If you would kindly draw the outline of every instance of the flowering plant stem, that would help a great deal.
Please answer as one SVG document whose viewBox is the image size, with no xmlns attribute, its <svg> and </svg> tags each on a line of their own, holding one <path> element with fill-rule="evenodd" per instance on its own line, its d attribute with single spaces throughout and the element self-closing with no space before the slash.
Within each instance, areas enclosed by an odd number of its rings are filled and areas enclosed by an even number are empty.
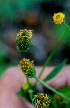
<svg viewBox="0 0 70 108">
<path fill-rule="evenodd" d="M 68 27 L 67 27 L 62 34 L 55 46 L 51 53 L 44 64 L 42 69 L 38 77 L 39 78 L 40 78 L 45 68 L 48 64 L 54 53 L 56 49 L 61 41 L 65 34 L 68 29 Z M 37 79 L 36 81 L 34 86 L 36 86 L 37 82 Z"/>
<path fill-rule="evenodd" d="M 54 89 L 48 85 L 43 82 L 43 81 L 38 78 L 39 77 L 34 76 L 34 78 L 46 87 L 52 91 L 57 94 L 70 101 L 70 98 L 67 97 L 63 94 Z"/>
<path fill-rule="evenodd" d="M 26 77 L 27 78 L 27 82 L 30 87 L 29 79 L 30 78 Z"/>
<path fill-rule="evenodd" d="M 63 22 L 64 25 L 70 30 L 69 24 L 68 26 L 67 24 Z"/>
<path fill-rule="evenodd" d="M 22 58 L 25 58 L 25 52 L 22 52 Z"/>
</svg>

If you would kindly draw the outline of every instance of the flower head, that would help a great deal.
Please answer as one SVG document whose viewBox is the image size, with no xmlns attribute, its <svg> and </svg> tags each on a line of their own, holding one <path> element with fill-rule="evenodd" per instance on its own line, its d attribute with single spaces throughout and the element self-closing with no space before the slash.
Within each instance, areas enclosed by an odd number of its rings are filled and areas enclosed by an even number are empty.
<svg viewBox="0 0 70 108">
<path fill-rule="evenodd" d="M 26 83 L 23 83 L 22 87 L 24 91 L 25 90 L 29 89 L 29 84 L 31 84 L 31 82 L 30 80 L 28 84 L 28 81 L 24 82 Z"/>
<path fill-rule="evenodd" d="M 33 100 L 33 105 L 39 108 L 42 108 L 49 105 L 50 101 L 51 100 L 48 100 L 47 94 L 41 93 L 37 93 L 37 96 L 36 94 Z"/>
<path fill-rule="evenodd" d="M 25 30 L 20 30 L 19 34 L 18 32 L 17 34 L 16 41 L 17 45 L 17 49 L 22 52 L 23 52 L 27 51 L 30 47 L 30 46 L 34 45 L 31 43 L 32 31 L 33 30 L 28 30 L 27 32 L 27 29 L 23 29 Z"/>
<path fill-rule="evenodd" d="M 22 70 L 23 73 L 24 71 L 24 74 L 28 77 L 33 77 L 35 74 L 35 70 L 34 66 L 33 61 L 29 61 L 31 60 L 24 58 L 20 61 L 19 65 Z"/>
<path fill-rule="evenodd" d="M 54 13 L 53 18 L 54 21 L 52 21 L 56 23 L 54 24 L 61 24 L 62 23 L 64 18 L 65 18 L 65 15 L 63 13 L 59 12 L 60 13 Z"/>
</svg>

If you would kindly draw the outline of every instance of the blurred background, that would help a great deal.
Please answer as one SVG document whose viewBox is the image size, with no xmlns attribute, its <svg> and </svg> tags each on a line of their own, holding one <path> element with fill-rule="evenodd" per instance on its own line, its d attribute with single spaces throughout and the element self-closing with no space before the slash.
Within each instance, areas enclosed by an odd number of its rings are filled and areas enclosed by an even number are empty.
<svg viewBox="0 0 70 108">
<path fill-rule="evenodd" d="M 65 28 L 62 24 L 60 25 L 56 25 L 53 21 L 52 17 L 54 13 L 60 12 L 64 13 L 66 17 L 65 18 L 65 22 L 68 24 L 70 20 L 70 0 L 33 0 L 0 0 L 0 69 L 2 73 L 4 69 L 10 66 L 17 65 L 19 65 L 18 64 L 22 57 L 20 52 L 17 50 L 16 45 L 15 38 L 16 40 L 16 33 L 20 32 L 19 31 L 19 30 L 24 29 L 33 30 L 33 32 L 32 41 L 35 45 L 30 48 L 26 53 L 26 58 L 31 58 L 29 59 L 34 60 L 34 64 L 38 66 L 39 65 L 43 65 L 48 56 L 51 52 Z M 64 58 L 68 58 L 68 62 L 66 63 L 70 63 L 70 31 L 68 30 L 59 46 L 56 51 L 48 65 L 56 65 L 61 62 Z"/>
</svg>

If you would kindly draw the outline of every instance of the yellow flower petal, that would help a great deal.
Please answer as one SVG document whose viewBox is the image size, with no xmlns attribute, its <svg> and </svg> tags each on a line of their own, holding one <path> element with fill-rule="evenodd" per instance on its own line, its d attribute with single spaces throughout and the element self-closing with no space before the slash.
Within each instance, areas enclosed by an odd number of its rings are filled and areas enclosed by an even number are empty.
<svg viewBox="0 0 70 108">
<path fill-rule="evenodd" d="M 55 24 L 61 24 L 62 23 L 64 18 L 65 18 L 65 15 L 63 13 L 59 12 L 60 13 L 54 13 L 53 18 L 53 22 L 55 22 Z"/>
</svg>

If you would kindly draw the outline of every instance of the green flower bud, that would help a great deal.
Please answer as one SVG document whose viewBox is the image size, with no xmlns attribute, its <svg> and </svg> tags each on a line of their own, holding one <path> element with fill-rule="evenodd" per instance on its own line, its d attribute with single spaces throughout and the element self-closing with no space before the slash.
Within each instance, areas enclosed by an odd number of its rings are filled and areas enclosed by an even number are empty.
<svg viewBox="0 0 70 108">
<path fill-rule="evenodd" d="M 50 101 L 51 100 L 48 100 L 47 94 L 41 93 L 36 93 L 38 94 L 34 96 L 36 97 L 34 97 L 32 102 L 34 106 L 36 106 L 38 108 L 44 108 L 44 107 L 49 105 Z"/>
<path fill-rule="evenodd" d="M 28 84 L 28 81 L 24 82 L 22 86 L 23 90 L 28 90 L 29 88 L 29 84 L 31 84 L 31 83 L 30 79 Z"/>
<path fill-rule="evenodd" d="M 31 78 L 34 77 L 34 76 L 36 73 L 34 66 L 33 61 L 30 62 L 30 60 L 25 58 L 24 58 L 20 61 L 19 65 L 22 70 L 22 71 L 26 76 Z"/>
<path fill-rule="evenodd" d="M 32 34 L 32 30 L 28 30 L 27 32 L 27 29 L 23 29 L 25 30 L 20 30 L 19 34 L 18 32 L 17 34 L 16 41 L 17 45 L 17 49 L 21 52 L 23 52 L 27 51 L 30 47 L 30 46 L 34 46 L 33 45 L 31 41 Z"/>
</svg>

